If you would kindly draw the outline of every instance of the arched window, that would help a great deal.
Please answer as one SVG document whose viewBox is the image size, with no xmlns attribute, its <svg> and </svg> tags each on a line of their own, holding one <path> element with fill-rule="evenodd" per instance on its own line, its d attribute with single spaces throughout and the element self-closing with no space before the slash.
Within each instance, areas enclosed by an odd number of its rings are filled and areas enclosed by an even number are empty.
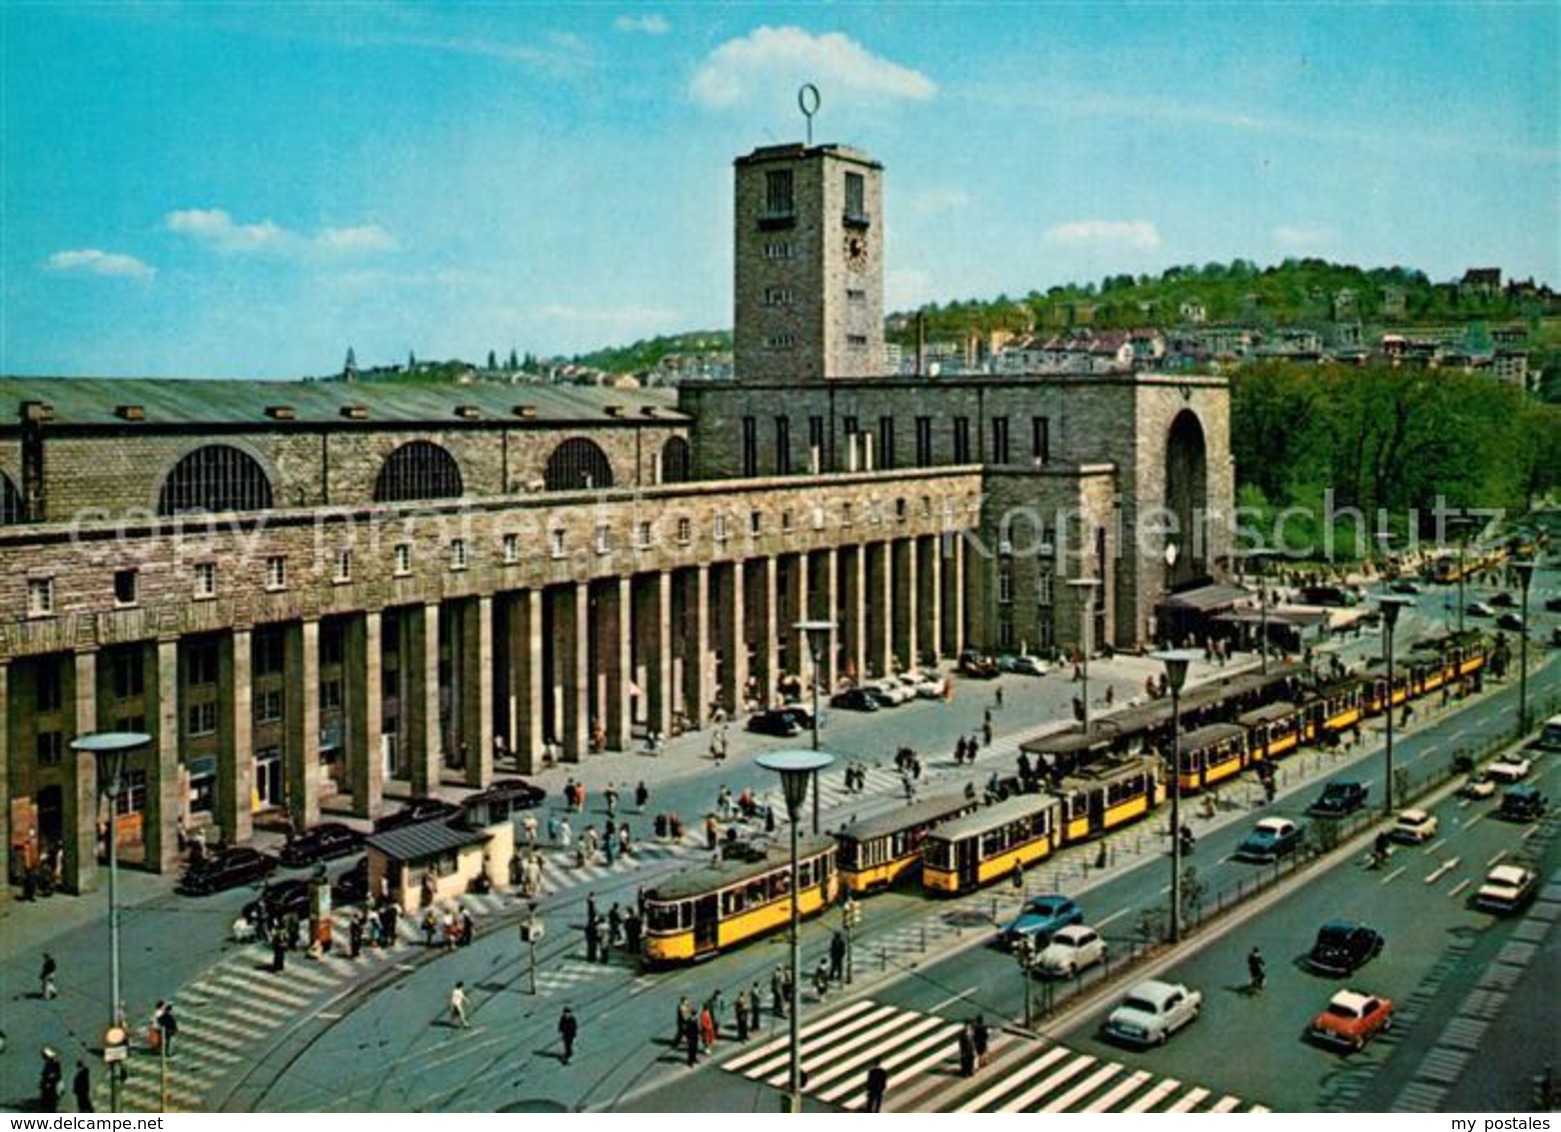
<svg viewBox="0 0 1561 1132">
<path fill-rule="evenodd" d="M 20 494 L 14 483 L 6 473 L 0 470 L 0 525 L 7 525 L 22 522 L 22 502 Z"/>
<path fill-rule="evenodd" d="M 690 446 L 685 438 L 675 436 L 668 440 L 662 448 L 661 477 L 662 483 L 676 483 L 687 482 L 690 478 Z"/>
<path fill-rule="evenodd" d="M 273 505 L 273 491 L 267 475 L 255 458 L 237 448 L 224 445 L 208 445 L 189 453 L 176 464 L 163 483 L 159 501 L 159 515 L 173 515 L 189 511 L 247 511 L 270 509 Z"/>
<path fill-rule="evenodd" d="M 558 446 L 549 458 L 545 474 L 545 486 L 547 490 L 573 490 L 612 487 L 613 479 L 610 463 L 602 449 L 592 441 L 584 438 L 571 438 Z"/>
<path fill-rule="evenodd" d="M 373 498 L 377 502 L 396 502 L 459 497 L 463 490 L 462 477 L 457 463 L 447 450 L 431 442 L 419 440 L 401 445 L 387 457 L 377 477 Z"/>
</svg>

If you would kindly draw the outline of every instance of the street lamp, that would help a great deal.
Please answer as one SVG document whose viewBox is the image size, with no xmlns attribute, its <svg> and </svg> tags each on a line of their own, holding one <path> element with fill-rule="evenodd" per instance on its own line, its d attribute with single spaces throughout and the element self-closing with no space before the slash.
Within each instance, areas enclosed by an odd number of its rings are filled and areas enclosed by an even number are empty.
<svg viewBox="0 0 1561 1132">
<path fill-rule="evenodd" d="M 820 655 L 822 647 L 837 627 L 834 621 L 820 619 L 796 621 L 794 628 L 805 635 L 812 664 L 812 749 L 817 751 L 819 747 L 820 705 Z M 819 799 L 820 795 L 815 778 L 813 796 L 813 834 L 818 835 L 820 831 Z"/>
<path fill-rule="evenodd" d="M 105 1062 L 122 1060 L 122 1051 L 127 1049 L 123 1006 L 121 997 L 119 919 L 117 883 L 118 852 L 117 843 L 117 805 L 123 787 L 125 764 L 130 752 L 149 745 L 152 736 L 139 732 L 106 732 L 79 737 L 70 744 L 73 751 L 89 753 L 95 756 L 98 766 L 98 776 L 109 802 L 107 836 L 109 856 L 108 914 L 109 924 L 111 993 L 110 1019 L 105 1044 Z M 112 1112 L 119 1113 L 121 1106 L 123 1065 L 109 1064 Z"/>
<path fill-rule="evenodd" d="M 1407 597 L 1387 595 L 1379 598 L 1379 607 L 1384 619 L 1385 643 L 1387 668 L 1385 765 L 1384 812 L 1391 817 L 1394 809 L 1393 745 L 1394 741 L 1394 693 L 1395 683 L 1394 660 L 1394 635 L 1399 612 L 1402 607 L 1415 605 L 1414 601 Z"/>
<path fill-rule="evenodd" d="M 790 827 L 790 884 L 791 906 L 789 943 L 790 957 L 791 991 L 789 1037 L 790 1063 L 788 1085 L 788 1111 L 799 1114 L 802 1110 L 800 1017 L 801 995 L 799 874 L 799 839 L 798 814 L 806 797 L 810 780 L 814 780 L 818 772 L 834 762 L 833 756 L 817 750 L 783 750 L 759 756 L 755 761 L 763 768 L 780 774 Z"/>
<path fill-rule="evenodd" d="M 1091 644 L 1094 596 L 1101 580 L 1092 578 L 1069 579 L 1067 584 L 1075 589 L 1083 604 L 1083 616 L 1081 620 L 1081 658 L 1080 671 L 1082 686 L 1082 716 L 1081 721 L 1086 741 L 1089 735 L 1090 725 L 1089 711 L 1090 707 L 1088 677 L 1088 662 Z"/>
<path fill-rule="evenodd" d="M 537 914 L 537 901 L 528 901 L 528 917 L 519 924 L 520 940 L 528 945 L 529 955 L 529 993 L 535 996 L 537 992 L 537 945 L 545 936 L 545 923 Z"/>
<path fill-rule="evenodd" d="M 1152 652 L 1150 657 L 1164 664 L 1172 700 L 1172 727 L 1173 735 L 1170 790 L 1171 794 L 1171 858 L 1172 862 L 1170 940 L 1173 945 L 1181 940 L 1181 852 L 1182 846 L 1180 808 L 1181 737 L 1179 715 L 1179 698 L 1186 681 L 1189 666 L 1199 654 L 1193 650 L 1173 650 Z"/>
<path fill-rule="evenodd" d="M 1449 526 L 1455 532 L 1458 539 L 1457 581 L 1458 591 L 1458 631 L 1461 637 L 1465 630 L 1465 553 L 1469 536 L 1475 524 L 1472 516 L 1460 513 L 1449 518 Z"/>
<path fill-rule="evenodd" d="M 1518 718 L 1518 732 L 1520 736 L 1526 735 L 1530 724 L 1528 710 L 1527 683 L 1527 651 L 1530 584 L 1537 563 L 1533 559 L 1513 562 L 1511 569 L 1517 573 L 1521 591 L 1520 664 L 1520 698 Z"/>
<path fill-rule="evenodd" d="M 1257 571 L 1260 606 L 1260 638 L 1259 643 L 1260 665 L 1260 673 L 1266 675 L 1268 671 L 1268 611 L 1266 577 L 1266 563 L 1270 552 L 1264 548 L 1255 548 L 1242 553 L 1241 557 L 1245 563 L 1250 563 Z"/>
</svg>

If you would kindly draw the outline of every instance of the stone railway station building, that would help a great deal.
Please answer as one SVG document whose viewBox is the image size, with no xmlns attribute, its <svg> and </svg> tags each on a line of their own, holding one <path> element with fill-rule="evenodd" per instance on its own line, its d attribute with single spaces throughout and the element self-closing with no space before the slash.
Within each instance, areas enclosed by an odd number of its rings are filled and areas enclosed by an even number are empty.
<svg viewBox="0 0 1561 1132">
<path fill-rule="evenodd" d="M 176 868 L 180 827 L 243 843 L 261 822 L 379 815 L 389 797 L 422 796 L 444 783 L 484 787 L 498 770 L 537 771 L 549 745 L 567 762 L 620 758 L 645 737 L 773 701 L 783 675 L 813 676 L 797 620 L 836 622 L 820 661 L 822 688 L 951 658 L 964 649 L 1139 648 L 1153 639 L 1156 607 L 1167 595 L 1206 583 L 1227 555 L 1233 494 L 1226 383 L 1218 379 L 1144 374 L 940 379 L 883 375 L 882 167 L 843 146 L 763 147 L 735 162 L 735 381 L 690 383 L 674 393 L 543 385 L 0 378 L 0 836 L 12 880 L 42 857 L 58 859 L 67 889 L 92 888 L 108 825 L 91 756 L 72 752 L 72 739 L 102 730 L 146 731 L 112 824 L 125 858 L 160 872 Z"/>
</svg>

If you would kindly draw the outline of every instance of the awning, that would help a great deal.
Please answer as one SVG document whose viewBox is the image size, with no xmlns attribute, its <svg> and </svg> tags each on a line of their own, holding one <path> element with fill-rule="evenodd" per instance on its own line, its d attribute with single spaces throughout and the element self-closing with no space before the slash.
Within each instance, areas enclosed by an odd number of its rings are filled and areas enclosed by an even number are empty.
<svg viewBox="0 0 1561 1132">
<path fill-rule="evenodd" d="M 1170 596 L 1160 603 L 1161 609 L 1186 610 L 1206 614 L 1225 610 L 1240 602 L 1250 600 L 1253 595 L 1239 587 L 1222 584 L 1211 584 Z"/>
<path fill-rule="evenodd" d="M 428 821 L 374 834 L 367 838 L 368 847 L 381 853 L 392 861 L 402 862 L 415 861 L 438 856 L 467 846 L 486 842 L 492 836 L 486 832 L 464 829 L 437 821 Z"/>
</svg>

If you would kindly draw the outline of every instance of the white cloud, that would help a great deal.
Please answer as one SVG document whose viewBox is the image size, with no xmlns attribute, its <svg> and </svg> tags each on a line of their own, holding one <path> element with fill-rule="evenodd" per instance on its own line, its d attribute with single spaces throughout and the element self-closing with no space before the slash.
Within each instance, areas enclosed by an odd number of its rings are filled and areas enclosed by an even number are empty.
<svg viewBox="0 0 1561 1132">
<path fill-rule="evenodd" d="M 46 262 L 50 270 L 82 272 L 101 276 L 150 279 L 155 276 L 157 270 L 135 257 L 127 254 L 106 252 L 98 249 L 61 250 L 51 255 Z"/>
<path fill-rule="evenodd" d="M 165 219 L 166 227 L 171 231 L 191 236 L 200 242 L 224 252 L 252 252 L 276 247 L 296 238 L 270 220 L 254 224 L 237 224 L 227 211 L 220 209 L 191 209 L 170 212 Z"/>
<path fill-rule="evenodd" d="M 1313 249 L 1330 246 L 1337 240 L 1338 232 L 1330 226 L 1319 224 L 1280 224 L 1272 232 L 1273 239 L 1278 246 L 1289 249 Z"/>
<path fill-rule="evenodd" d="M 1048 229 L 1045 234 L 1048 242 L 1070 246 L 1089 246 L 1146 249 L 1154 249 L 1161 246 L 1162 240 L 1154 223 L 1140 220 L 1130 221 L 1079 220 L 1056 225 Z"/>
<path fill-rule="evenodd" d="M 306 236 L 283 227 L 270 220 L 253 223 L 237 223 L 224 209 L 189 209 L 170 212 L 165 219 L 165 226 L 170 231 L 191 237 L 206 247 L 219 252 L 240 254 L 265 252 L 284 253 L 322 252 L 329 253 L 365 253 L 397 250 L 398 244 L 393 235 L 376 224 L 321 229 L 314 236 Z"/>
<path fill-rule="evenodd" d="M 690 82 L 693 99 L 711 107 L 732 106 L 760 92 L 804 82 L 814 82 L 827 92 L 836 91 L 862 98 L 928 100 L 936 94 L 937 86 L 925 75 L 872 54 L 855 41 L 838 32 L 816 36 L 796 27 L 760 27 L 743 38 L 731 40 L 713 50 Z"/>
<path fill-rule="evenodd" d="M 664 17 L 656 13 L 637 16 L 622 15 L 614 21 L 614 28 L 623 32 L 653 35 L 665 35 L 670 29 L 670 25 Z"/>
</svg>

